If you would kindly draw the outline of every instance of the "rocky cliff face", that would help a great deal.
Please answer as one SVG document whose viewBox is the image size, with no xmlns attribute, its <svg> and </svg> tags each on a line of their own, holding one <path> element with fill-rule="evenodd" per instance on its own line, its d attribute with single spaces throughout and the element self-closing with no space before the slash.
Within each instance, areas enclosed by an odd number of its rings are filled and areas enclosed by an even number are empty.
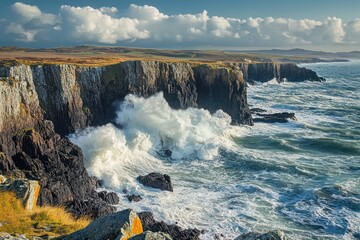
<svg viewBox="0 0 360 240">
<path fill-rule="evenodd" d="M 234 65 L 230 67 L 213 67 L 209 65 L 192 66 L 186 63 L 169 63 L 150 61 L 127 61 L 116 65 L 100 67 L 80 67 L 69 65 L 52 65 L 30 66 L 23 65 L 10 67 L 0 66 L 0 172 L 38 180 L 41 186 L 39 204 L 66 205 L 76 214 L 89 214 L 96 217 L 114 210 L 100 199 L 95 191 L 95 180 L 89 177 L 84 167 L 82 151 L 62 136 L 90 125 L 98 125 L 110 122 L 115 116 L 113 103 L 131 93 L 147 97 L 161 90 L 170 106 L 176 109 L 183 109 L 189 107 L 201 107 L 213 112 L 221 108 L 232 117 L 233 123 L 252 125 L 252 118 L 248 107 L 245 81 L 259 80 L 264 81 L 274 78 L 280 79 L 285 77 L 289 80 L 299 80 L 303 79 L 316 80 L 316 74 L 311 71 L 298 68 L 294 65 L 275 65 L 271 63 L 256 65 Z"/>
<path fill-rule="evenodd" d="M 325 81 L 325 79 L 319 76 L 313 71 L 309 69 L 303 68 L 305 67 L 299 68 L 296 64 L 290 63 L 284 63 L 268 62 L 266 63 L 250 63 L 240 64 L 239 66 L 243 73 L 244 78 L 247 82 L 252 83 L 255 81 L 260 82 L 266 82 L 275 79 L 279 82 L 287 81 L 294 82 L 299 82 L 308 80 L 309 81 Z"/>
</svg>

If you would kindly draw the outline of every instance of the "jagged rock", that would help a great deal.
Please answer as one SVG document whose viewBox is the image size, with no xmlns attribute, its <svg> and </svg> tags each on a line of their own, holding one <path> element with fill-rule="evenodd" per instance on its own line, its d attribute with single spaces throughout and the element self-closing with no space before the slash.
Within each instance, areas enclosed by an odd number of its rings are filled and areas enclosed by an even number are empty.
<svg viewBox="0 0 360 240">
<path fill-rule="evenodd" d="M 40 186 L 38 182 L 38 181 L 23 179 L 12 179 L 14 180 L 9 180 L 0 185 L 0 190 L 7 191 L 11 191 L 15 193 L 17 197 L 18 198 L 22 200 L 24 206 L 26 210 L 31 210 L 36 206 L 38 199 L 40 190 Z"/>
<path fill-rule="evenodd" d="M 149 231 L 148 231 L 143 232 L 143 233 L 130 238 L 129 240 L 172 240 L 171 236 L 167 234 L 160 232 L 156 232 L 156 233 Z"/>
<path fill-rule="evenodd" d="M 107 193 L 109 192 L 103 191 L 98 193 L 99 197 L 106 202 L 113 205 L 119 203 L 119 198 L 117 194 L 113 192 Z"/>
<path fill-rule="evenodd" d="M 133 195 L 128 195 L 127 198 L 130 202 L 138 202 L 142 200 L 142 197 L 139 195 L 131 194 Z"/>
<path fill-rule="evenodd" d="M 144 231 L 148 230 L 154 232 L 162 232 L 168 234 L 175 240 L 197 240 L 201 239 L 199 237 L 201 233 L 201 231 L 197 229 L 185 229 L 185 230 L 180 227 L 176 225 L 169 225 L 162 221 L 159 222 L 155 220 L 152 213 L 150 212 L 143 212 L 138 214 L 143 226 Z"/>
<path fill-rule="evenodd" d="M 251 232 L 243 234 L 237 237 L 235 240 L 285 240 L 287 239 L 284 232 L 281 230 L 276 230 L 265 233 L 263 233 Z"/>
<path fill-rule="evenodd" d="M 143 229 L 142 224 L 137 214 L 131 209 L 128 209 L 123 211 L 111 214 L 107 216 L 101 217 L 93 221 L 90 225 L 83 229 L 66 236 L 62 237 L 63 240 L 85 240 L 89 239 L 104 240 L 113 239 L 122 240 L 126 240 L 134 236 L 142 233 Z"/>
<path fill-rule="evenodd" d="M 8 172 L 14 169 L 15 169 L 14 163 L 12 159 L 6 154 L 4 152 L 0 152 L 0 173 L 3 172 L 3 173 Z"/>
<path fill-rule="evenodd" d="M 267 114 L 257 113 L 257 115 L 263 117 L 261 118 L 254 118 L 254 122 L 274 123 L 287 123 L 288 121 L 288 119 L 297 120 L 294 113 L 283 112 L 281 113 Z"/>
<path fill-rule="evenodd" d="M 253 125 L 252 118 L 248 106 L 246 84 L 244 80 L 241 71 L 228 68 L 220 67 L 215 68 L 205 64 L 193 68 L 196 81 L 196 87 L 198 94 L 197 102 L 199 107 L 204 108 L 213 113 L 220 109 L 227 113 L 231 116 L 233 124 L 242 124 Z"/>
<path fill-rule="evenodd" d="M 173 192 L 173 188 L 171 183 L 171 179 L 169 175 L 154 172 L 144 176 L 139 176 L 137 179 L 139 182 L 146 186 L 159 189 Z"/>
</svg>

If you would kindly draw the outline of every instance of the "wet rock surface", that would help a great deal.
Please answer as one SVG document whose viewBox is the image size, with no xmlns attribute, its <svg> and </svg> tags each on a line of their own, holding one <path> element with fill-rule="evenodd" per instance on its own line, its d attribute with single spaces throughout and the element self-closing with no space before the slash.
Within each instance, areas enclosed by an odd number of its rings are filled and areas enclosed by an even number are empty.
<svg viewBox="0 0 360 240">
<path fill-rule="evenodd" d="M 259 113 L 255 114 L 260 117 L 254 117 L 254 122 L 274 123 L 286 123 L 290 120 L 289 119 L 297 121 L 295 120 L 297 120 L 294 113 L 284 112 L 280 113 L 267 114 Z"/>
<path fill-rule="evenodd" d="M 113 192 L 109 192 L 104 191 L 100 192 L 99 191 L 98 195 L 101 199 L 108 203 L 112 205 L 118 204 L 119 202 L 119 198 L 117 194 Z"/>
<path fill-rule="evenodd" d="M 154 172 L 147 175 L 137 177 L 137 180 L 145 186 L 159 189 L 163 191 L 169 191 L 173 192 L 173 187 L 172 185 L 170 176 L 166 174 L 156 173 L 158 172 Z"/>
<path fill-rule="evenodd" d="M 128 195 L 126 196 L 129 201 L 132 202 L 138 202 L 142 200 L 142 197 L 139 195 L 131 194 L 133 195 Z"/>
<path fill-rule="evenodd" d="M 162 221 L 159 222 L 155 220 L 153 214 L 150 212 L 141 212 L 143 213 L 138 213 L 139 217 L 141 220 L 143 227 L 144 231 L 161 232 L 168 234 L 175 240 L 200 240 L 199 236 L 201 235 L 201 231 L 197 229 L 183 229 L 180 227 L 176 225 L 169 225 Z"/>
<path fill-rule="evenodd" d="M 167 234 L 160 232 L 156 232 L 146 231 L 141 234 L 135 236 L 129 239 L 130 240 L 172 240 L 171 236 Z"/>
</svg>

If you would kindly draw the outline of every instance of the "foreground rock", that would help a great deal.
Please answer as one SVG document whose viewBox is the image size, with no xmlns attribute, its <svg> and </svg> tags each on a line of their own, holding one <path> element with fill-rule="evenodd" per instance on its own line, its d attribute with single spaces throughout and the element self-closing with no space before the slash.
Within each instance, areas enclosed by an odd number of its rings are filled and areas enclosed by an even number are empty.
<svg viewBox="0 0 360 240">
<path fill-rule="evenodd" d="M 138 214 L 141 221 L 143 225 L 144 231 L 161 232 L 168 234 L 175 240 L 197 240 L 201 239 L 199 237 L 201 233 L 201 231 L 197 229 L 183 229 L 180 227 L 176 225 L 169 225 L 164 222 L 163 221 L 159 222 L 155 220 L 152 213 L 150 212 L 143 212 Z"/>
<path fill-rule="evenodd" d="M 288 119 L 297 120 L 294 113 L 284 112 L 280 113 L 268 114 L 258 113 L 256 115 L 261 117 L 262 118 L 254 117 L 254 122 L 274 123 L 287 123 L 288 121 Z"/>
<path fill-rule="evenodd" d="M 111 214 L 107 216 L 101 217 L 95 220 L 87 227 L 83 229 L 66 236 L 61 237 L 62 240 L 87 240 L 91 239 L 102 240 L 114 240 L 112 239 L 121 240 L 126 240 L 134 236 L 141 234 L 143 230 L 142 224 L 138 215 L 131 209 L 128 209 L 123 211 Z"/>
<path fill-rule="evenodd" d="M 276 230 L 265 233 L 260 233 L 252 232 L 243 234 L 236 238 L 235 240 L 285 240 L 287 239 L 284 232 L 281 230 Z"/>
<path fill-rule="evenodd" d="M 40 186 L 38 182 L 38 181 L 31 180 L 25 179 L 14 179 L 10 180 L 7 180 L 0 184 L 0 190 L 5 191 L 11 191 L 15 193 L 17 197 L 17 198 L 21 199 L 26 210 L 31 210 L 36 206 L 38 199 L 40 190 Z M 0 178 L 4 176 L 1 176 L 0 174 Z"/>
<path fill-rule="evenodd" d="M 84 166 L 82 152 L 80 148 L 72 143 L 67 139 L 62 137 L 55 133 L 52 122 L 48 121 L 42 121 L 37 129 L 33 128 L 21 130 L 14 136 L 12 142 L 6 145 L 15 149 L 17 153 L 10 158 L 3 151 L 0 155 L 5 156 L 6 162 L 0 165 L 0 171 L 4 174 L 13 178 L 19 176 L 23 178 L 37 180 L 41 187 L 39 198 L 37 202 L 41 205 L 62 205 L 77 216 L 87 215 L 93 218 L 106 215 L 113 212 L 115 208 L 111 206 L 100 198 L 95 190 L 96 188 L 96 179 L 90 178 Z M 6 150 L 3 146 L 1 150 Z"/>
<path fill-rule="evenodd" d="M 160 232 L 156 232 L 156 233 L 149 231 L 148 231 L 143 232 L 143 233 L 130 238 L 129 240 L 172 240 L 171 236 L 167 234 Z"/>
<path fill-rule="evenodd" d="M 139 176 L 137 179 L 139 182 L 146 186 L 159 189 L 163 191 L 169 191 L 173 192 L 173 187 L 172 185 L 170 176 L 166 174 L 157 173 L 156 171 L 145 176 Z"/>
</svg>

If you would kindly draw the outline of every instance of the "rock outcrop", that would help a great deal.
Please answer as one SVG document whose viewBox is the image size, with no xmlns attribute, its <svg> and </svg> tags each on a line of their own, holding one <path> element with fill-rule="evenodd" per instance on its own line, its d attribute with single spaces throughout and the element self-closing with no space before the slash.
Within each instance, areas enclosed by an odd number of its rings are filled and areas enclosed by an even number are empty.
<svg viewBox="0 0 360 240">
<path fill-rule="evenodd" d="M 137 180 L 145 186 L 146 186 L 159 189 L 163 191 L 168 191 L 173 192 L 173 187 L 172 185 L 170 176 L 166 174 L 156 173 L 158 172 L 153 172 L 147 175 L 137 177 Z"/>
<path fill-rule="evenodd" d="M 127 209 L 107 216 L 101 217 L 95 220 L 87 227 L 83 229 L 66 236 L 61 237 L 62 240 L 85 240 L 89 239 L 104 240 L 114 239 L 119 240 L 127 240 L 132 237 L 141 234 L 143 230 L 142 224 L 137 214 L 131 209 Z"/>
<path fill-rule="evenodd" d="M 0 190 L 5 191 L 11 191 L 15 193 L 17 197 L 17 198 L 21 199 L 26 210 L 31 210 L 36 206 L 38 199 L 40 190 L 40 186 L 38 182 L 39 181 L 24 179 L 11 179 L 0 182 Z M 4 176 L 0 175 L 0 180 L 2 176 L 3 177 Z"/>
<path fill-rule="evenodd" d="M 240 64 L 239 66 L 243 73 L 244 80 L 250 83 L 257 82 L 266 82 L 275 79 L 279 82 L 287 81 L 291 82 L 312 81 L 316 81 L 321 82 L 326 80 L 318 75 L 313 70 L 307 69 L 303 67 L 299 67 L 295 64 L 291 63 L 285 63 L 267 62 L 265 63 L 248 63 Z"/>
</svg>

